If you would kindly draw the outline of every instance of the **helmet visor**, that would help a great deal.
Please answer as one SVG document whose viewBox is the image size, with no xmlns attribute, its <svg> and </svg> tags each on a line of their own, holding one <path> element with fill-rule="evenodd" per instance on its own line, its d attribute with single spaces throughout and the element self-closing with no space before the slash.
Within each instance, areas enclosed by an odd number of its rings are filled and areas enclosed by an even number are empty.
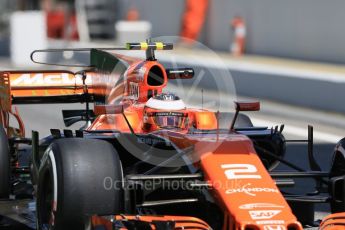
<svg viewBox="0 0 345 230">
<path fill-rule="evenodd" d="M 183 128 L 185 120 L 186 120 L 187 114 L 179 112 L 154 112 L 156 113 L 152 113 L 151 117 L 152 116 L 155 123 L 158 127 L 163 128 L 171 129 L 174 128 Z"/>
</svg>

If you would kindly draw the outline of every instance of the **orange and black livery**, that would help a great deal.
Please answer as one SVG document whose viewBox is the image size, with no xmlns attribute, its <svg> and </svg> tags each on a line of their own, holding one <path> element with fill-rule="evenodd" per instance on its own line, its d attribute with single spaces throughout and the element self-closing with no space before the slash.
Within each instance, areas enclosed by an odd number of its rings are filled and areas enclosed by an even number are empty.
<svg viewBox="0 0 345 230">
<path fill-rule="evenodd" d="M 312 127 L 309 128 L 308 153 L 311 170 L 306 170 L 284 159 L 287 141 L 283 135 L 283 126 L 271 128 L 254 126 L 244 111 L 259 111 L 260 102 L 235 102 L 235 111 L 229 114 L 198 107 L 191 107 L 177 94 L 165 91 L 170 81 L 194 78 L 195 71 L 191 68 L 166 68 L 155 56 L 155 50 L 172 50 L 173 44 L 149 41 L 140 43 L 128 43 L 126 47 L 75 50 L 88 53 L 91 63 L 78 72 L 56 70 L 42 71 L 0 71 L 1 141 L 8 141 L 8 148 L 3 145 L 0 150 L 1 173 L 0 196 L 5 197 L 9 195 L 13 186 L 12 179 L 24 173 L 30 174 L 37 201 L 37 224 L 39 229 L 185 229 L 258 230 L 302 230 L 304 225 L 314 224 L 314 220 L 309 217 L 315 203 L 329 202 L 336 213 L 345 212 L 345 192 L 341 190 L 345 177 L 338 159 L 333 165 L 331 172 L 322 171 L 314 158 L 312 148 Z M 40 140 L 39 133 L 34 131 L 31 139 L 25 138 L 25 127 L 14 105 L 19 104 L 42 104 L 83 103 L 86 109 L 62 110 L 63 117 L 66 127 L 80 121 L 86 121 L 85 125 L 77 131 L 51 129 L 51 135 Z M 285 191 L 287 187 L 295 186 L 295 178 L 313 178 L 316 182 L 310 194 L 292 194 Z M 32 149 L 32 159 L 30 167 L 22 167 L 16 161 L 20 144 L 29 144 Z M 342 229 L 333 226 L 344 223 L 342 214 L 335 214 L 324 220 L 320 229 Z M 146 51 L 146 59 L 123 55 L 122 51 L 141 50 Z M 275 169 L 278 163 L 286 164 L 292 170 L 280 171 Z M 15 116 L 20 128 L 11 127 L 9 116 Z M 67 50 L 40 50 L 33 53 L 42 52 L 63 52 Z"/>
</svg>

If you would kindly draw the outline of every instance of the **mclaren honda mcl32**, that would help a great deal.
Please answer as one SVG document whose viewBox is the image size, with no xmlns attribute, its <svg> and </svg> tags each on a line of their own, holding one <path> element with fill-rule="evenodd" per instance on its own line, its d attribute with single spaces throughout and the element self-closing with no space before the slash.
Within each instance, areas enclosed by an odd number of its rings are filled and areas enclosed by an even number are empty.
<svg viewBox="0 0 345 230">
<path fill-rule="evenodd" d="M 341 212 L 345 211 L 344 172 L 344 156 L 337 153 L 331 172 L 322 171 L 313 157 L 312 128 L 309 126 L 308 153 L 311 170 L 305 170 L 285 160 L 284 155 L 287 142 L 282 133 L 283 127 L 254 127 L 249 117 L 242 111 L 256 111 L 260 109 L 260 102 L 235 102 L 235 109 L 233 113 L 189 107 L 177 94 L 166 92 L 166 85 L 174 79 L 182 80 L 192 78 L 195 71 L 191 68 L 165 68 L 155 57 L 155 51 L 173 49 L 172 43 L 150 42 L 130 43 L 124 48 L 65 50 L 61 51 L 84 51 L 90 54 L 90 66 L 75 73 L 61 70 L 37 71 L 4 71 L 0 73 L 1 95 L 0 164 L 0 196 L 5 199 L 14 189 L 15 183 L 22 174 L 29 174 L 34 188 L 38 229 L 216 229 L 247 230 L 300 230 L 305 225 L 319 225 L 324 229 L 341 229 L 344 222 Z M 85 126 L 76 131 L 51 129 L 51 135 L 39 140 L 39 132 L 33 131 L 30 139 L 25 137 L 25 127 L 17 111 L 11 106 L 17 104 L 44 104 L 49 103 L 85 103 L 85 110 L 63 110 L 63 117 L 66 127 L 81 120 L 88 121 Z M 296 178 L 312 178 L 316 182 L 308 194 L 295 194 L 286 191 L 286 187 L 294 187 Z M 334 214 L 325 219 L 322 224 L 314 222 L 313 203 L 330 203 Z M 31 154 L 30 167 L 23 167 L 17 159 L 22 145 L 30 146 Z M 125 50 L 146 50 L 146 58 L 140 59 L 119 54 Z M 278 162 L 291 167 L 290 171 L 273 170 Z M 35 61 L 34 54 L 57 52 L 62 50 L 37 50 L 30 56 Z M 9 117 L 15 118 L 19 124 L 17 128 L 10 127 Z"/>
</svg>

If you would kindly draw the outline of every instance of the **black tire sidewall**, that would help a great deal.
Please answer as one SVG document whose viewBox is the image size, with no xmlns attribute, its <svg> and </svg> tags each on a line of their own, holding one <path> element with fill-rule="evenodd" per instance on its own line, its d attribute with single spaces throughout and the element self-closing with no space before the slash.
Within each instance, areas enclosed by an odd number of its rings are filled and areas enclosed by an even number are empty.
<svg viewBox="0 0 345 230">
<path fill-rule="evenodd" d="M 85 217 L 93 214 L 103 215 L 120 213 L 122 196 L 121 188 L 117 187 L 105 188 L 104 183 L 104 178 L 109 177 L 115 183 L 122 183 L 122 172 L 120 160 L 116 151 L 110 143 L 104 141 L 92 139 L 69 138 L 67 139 L 61 139 L 54 142 L 48 148 L 42 159 L 41 166 L 39 170 L 37 202 L 38 225 L 43 224 L 40 222 L 42 207 L 42 193 L 46 180 L 43 176 L 46 174 L 54 175 L 53 164 L 50 154 L 52 154 L 56 165 L 57 195 L 57 209 L 54 216 L 55 221 L 54 228 L 58 230 L 67 228 L 76 229 L 84 229 Z"/>
<path fill-rule="evenodd" d="M 50 158 L 48 157 L 43 159 L 42 160 L 42 167 L 40 170 L 41 176 L 38 181 L 38 187 L 37 194 L 36 203 L 37 201 L 37 223 L 38 229 L 41 229 L 42 219 L 44 214 L 48 215 L 48 214 L 45 209 L 43 209 L 45 194 L 45 190 L 42 188 L 48 188 L 46 187 L 51 185 L 47 184 L 47 177 L 49 177 L 49 179 L 53 181 L 53 171 Z"/>
</svg>

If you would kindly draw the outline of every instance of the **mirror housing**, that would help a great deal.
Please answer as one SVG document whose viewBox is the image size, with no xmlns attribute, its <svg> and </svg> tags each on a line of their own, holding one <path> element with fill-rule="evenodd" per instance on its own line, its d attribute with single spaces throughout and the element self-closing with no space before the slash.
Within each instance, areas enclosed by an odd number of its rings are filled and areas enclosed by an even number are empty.
<svg viewBox="0 0 345 230">
<path fill-rule="evenodd" d="M 193 68 L 177 68 L 175 69 L 166 69 L 166 71 L 168 79 L 189 79 L 193 78 L 195 73 Z"/>
<path fill-rule="evenodd" d="M 258 101 L 255 101 L 251 102 L 235 102 L 235 107 L 236 111 L 259 111 L 260 109 L 260 102 Z"/>
<path fill-rule="evenodd" d="M 232 122 L 230 126 L 230 130 L 229 131 L 230 133 L 234 131 L 234 126 L 237 119 L 238 115 L 240 111 L 259 111 L 260 109 L 260 102 L 258 101 L 255 101 L 251 102 L 235 102 L 234 101 L 235 105 L 236 112 L 233 118 Z"/>
</svg>

